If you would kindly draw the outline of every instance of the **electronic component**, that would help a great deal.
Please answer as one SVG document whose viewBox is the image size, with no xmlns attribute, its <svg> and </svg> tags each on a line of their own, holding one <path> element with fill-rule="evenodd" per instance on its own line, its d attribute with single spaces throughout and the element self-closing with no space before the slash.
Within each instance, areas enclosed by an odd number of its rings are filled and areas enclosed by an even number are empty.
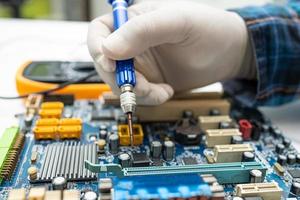
<svg viewBox="0 0 300 200">
<path fill-rule="evenodd" d="M 250 139 L 252 135 L 252 125 L 249 121 L 245 119 L 240 119 L 238 123 L 239 123 L 239 127 L 242 134 L 244 140 L 250 140 Z"/>
<path fill-rule="evenodd" d="M 254 151 L 252 147 L 248 144 L 233 144 L 229 145 L 215 145 L 214 148 L 214 161 L 217 163 L 236 162 L 240 162 L 242 161 L 242 157 L 244 152 L 252 152 Z"/>
<path fill-rule="evenodd" d="M 97 194 L 95 192 L 91 191 L 87 191 L 87 193 L 86 191 L 83 197 L 83 200 L 97 200 Z"/>
<path fill-rule="evenodd" d="M 247 151 L 243 153 L 242 160 L 244 162 L 250 162 L 254 161 L 255 157 L 254 153 L 253 152 L 249 152 Z"/>
<path fill-rule="evenodd" d="M 178 121 L 177 122 L 175 126 L 175 140 L 179 143 L 185 145 L 197 145 L 200 143 L 201 137 L 201 130 L 199 126 L 198 125 L 197 121 L 193 116 L 193 115 L 192 111 L 184 111 L 183 114 L 183 118 Z"/>
<path fill-rule="evenodd" d="M 125 146 L 131 145 L 130 144 L 130 134 L 129 130 L 128 125 L 119 125 L 118 128 L 118 133 L 120 141 L 120 145 Z M 134 124 L 133 127 L 133 145 L 138 146 L 136 145 L 141 145 L 143 142 L 144 134 L 142 128 L 143 127 L 139 124 Z"/>
<path fill-rule="evenodd" d="M 47 139 L 54 140 L 58 138 L 61 139 L 78 139 L 81 137 L 82 127 L 82 123 L 81 119 L 77 118 L 67 118 L 61 119 L 47 118 L 45 119 L 41 119 L 37 120 L 36 125 L 33 130 L 36 141 L 37 140 Z"/>
<path fill-rule="evenodd" d="M 286 165 L 287 161 L 287 156 L 283 155 L 279 154 L 281 155 L 278 155 L 277 159 L 277 163 L 279 163 L 281 165 Z"/>
<path fill-rule="evenodd" d="M 52 179 L 52 188 L 55 190 L 63 190 L 67 188 L 67 182 L 66 178 L 62 177 L 63 176 L 59 176 Z"/>
<path fill-rule="evenodd" d="M 232 121 L 232 120 L 229 116 L 225 115 L 220 115 L 222 116 L 200 116 L 199 118 L 199 122 L 200 128 L 204 131 L 206 131 L 208 129 L 218 129 L 221 122 L 226 122 L 231 123 Z"/>
<path fill-rule="evenodd" d="M 242 137 L 237 135 L 238 136 L 233 136 L 231 142 L 233 144 L 242 144 L 243 142 L 243 138 Z"/>
<path fill-rule="evenodd" d="M 291 169 L 287 170 L 289 174 L 294 178 L 292 179 L 299 178 L 300 178 L 300 169 Z"/>
<path fill-rule="evenodd" d="M 26 192 L 24 188 L 19 188 L 21 189 L 13 189 L 9 191 L 9 194 L 7 200 L 26 200 Z"/>
<path fill-rule="evenodd" d="M 242 135 L 238 129 L 209 129 L 205 131 L 206 137 L 206 146 L 209 147 L 214 147 L 215 145 L 230 144 L 234 136 L 240 136 Z"/>
<path fill-rule="evenodd" d="M 160 141 L 152 141 L 151 144 L 151 148 L 150 146 L 151 150 L 151 156 L 154 158 L 160 158 L 162 151 L 162 145 Z"/>
<path fill-rule="evenodd" d="M 121 153 L 118 157 L 119 163 L 123 168 L 130 167 L 131 163 L 131 159 L 129 154 L 125 153 Z"/>
<path fill-rule="evenodd" d="M 279 143 L 278 145 L 277 143 L 275 150 L 277 154 L 283 154 L 285 147 L 283 144 Z"/>
<path fill-rule="evenodd" d="M 198 164 L 197 160 L 195 158 L 191 157 L 183 157 L 182 160 L 183 160 L 183 164 L 186 165 L 194 165 Z"/>
<path fill-rule="evenodd" d="M 100 153 L 103 153 L 106 145 L 106 140 L 102 139 L 99 139 L 96 143 L 97 147 L 98 145 L 98 151 L 99 149 Z"/>
<path fill-rule="evenodd" d="M 99 134 L 99 138 L 102 139 L 106 140 L 107 136 L 107 130 L 101 130 L 100 128 Z"/>
<path fill-rule="evenodd" d="M 19 133 L 19 127 L 10 127 L 12 128 L 7 128 L 2 135 L 0 139 L 0 182 L 1 184 L 2 180 L 9 180 L 17 164 L 20 154 L 22 148 L 24 143 L 25 137 L 23 133 Z"/>
<path fill-rule="evenodd" d="M 30 189 L 28 196 L 28 200 L 44 200 L 46 191 L 46 188 L 44 187 L 34 187 Z"/>
<path fill-rule="evenodd" d="M 253 183 L 259 183 L 263 181 L 262 179 L 263 175 L 261 171 L 259 170 L 253 169 L 255 170 L 251 170 L 250 173 L 250 182 Z"/>
<path fill-rule="evenodd" d="M 47 94 L 49 95 L 44 95 L 43 102 L 61 102 L 65 105 L 73 105 L 74 103 L 75 98 L 74 95 L 68 94 Z"/>
<path fill-rule="evenodd" d="M 114 182 L 114 189 L 115 199 L 207 199 L 212 197 L 214 191 L 211 191 L 211 187 L 205 182 L 202 179 L 198 174 L 188 174 L 164 175 L 160 174 L 155 176 L 144 176 L 126 177 L 119 179 Z M 132 189 L 128 190 L 125 186 L 127 186 L 130 185 Z"/>
<path fill-rule="evenodd" d="M 63 143 L 56 143 L 48 145 L 45 151 L 44 161 L 43 159 L 42 165 L 39 171 L 40 173 L 37 180 L 31 182 L 34 183 L 47 182 L 51 182 L 54 178 L 60 176 L 65 177 L 69 181 L 81 181 L 94 180 L 96 179 L 96 175 L 87 171 L 87 170 L 83 168 L 83 164 L 85 160 L 89 160 L 95 163 L 97 156 L 96 145 L 92 144 L 82 144 L 78 142 L 67 142 Z"/>
<path fill-rule="evenodd" d="M 263 163 L 253 162 L 249 162 L 243 163 L 239 162 L 233 163 L 227 163 L 205 164 L 192 165 L 174 166 L 162 166 L 140 167 L 123 168 L 117 164 L 94 164 L 88 161 L 85 161 L 85 167 L 92 172 L 97 173 L 112 173 L 120 178 L 134 176 L 145 176 L 158 175 L 165 174 L 163 175 L 176 174 L 188 174 L 192 173 L 203 174 L 211 174 L 215 176 L 220 184 L 245 183 L 249 182 L 249 176 L 250 170 L 257 169 L 263 172 L 263 177 L 266 171 L 266 167 Z"/>
<path fill-rule="evenodd" d="M 182 112 L 185 110 L 189 110 L 193 112 L 195 116 L 205 116 L 209 115 L 211 108 L 218 109 L 222 115 L 228 115 L 230 108 L 230 104 L 228 100 L 224 99 L 220 99 L 220 94 L 218 94 L 217 97 L 213 97 L 209 99 L 198 98 L 190 99 L 176 99 L 168 101 L 163 104 L 154 107 L 150 106 L 142 106 L 138 105 L 135 115 L 137 115 L 141 122 L 155 122 L 159 121 L 161 122 L 172 121 L 176 121 L 182 118 Z M 110 93 L 106 93 L 102 96 L 105 105 L 118 105 L 119 101 L 118 97 Z M 205 95 L 209 93 L 202 93 L 199 95 Z"/>
<path fill-rule="evenodd" d="M 174 159 L 175 153 L 175 146 L 174 142 L 170 141 L 166 141 L 164 142 L 163 151 L 163 155 L 165 160 L 168 161 L 172 161 Z"/>
<path fill-rule="evenodd" d="M 80 200 L 80 191 L 73 189 L 71 190 L 64 190 L 63 193 L 63 200 Z"/>
<path fill-rule="evenodd" d="M 288 154 L 287 157 L 287 163 L 290 165 L 292 165 L 296 163 L 296 155 L 292 154 Z"/>
<path fill-rule="evenodd" d="M 46 139 L 55 140 L 57 136 L 56 137 L 57 127 L 55 126 L 36 126 L 33 130 L 34 136 L 36 140 L 43 140 L 41 139 L 45 140 Z"/>
<path fill-rule="evenodd" d="M 50 190 L 46 191 L 44 200 L 62 200 L 61 198 L 62 194 L 61 191 L 48 191 Z"/>
<path fill-rule="evenodd" d="M 150 165 L 150 160 L 147 154 L 145 153 L 133 153 L 132 156 L 132 166 L 135 167 L 146 167 Z"/>
<path fill-rule="evenodd" d="M 274 165 L 274 169 L 279 176 L 283 176 L 285 171 L 285 170 L 279 163 L 275 163 Z"/>
<path fill-rule="evenodd" d="M 291 188 L 291 193 L 297 196 L 300 196 L 300 183 L 298 182 L 293 182 Z"/>
<path fill-rule="evenodd" d="M 109 136 L 109 149 L 112 154 L 117 154 L 119 150 L 119 138 L 117 134 L 113 134 Z"/>
<path fill-rule="evenodd" d="M 113 186 L 112 184 L 112 180 L 109 178 L 102 178 L 101 180 L 100 178 L 99 185 L 99 191 L 102 193 L 110 193 Z"/>
<path fill-rule="evenodd" d="M 263 183 L 243 184 L 238 184 L 236 187 L 236 192 L 237 196 L 244 197 L 261 197 L 265 200 L 280 200 L 282 195 L 283 191 L 278 185 L 278 184 L 274 182 L 269 182 L 271 183 Z"/>
<path fill-rule="evenodd" d="M 37 175 L 38 171 L 36 167 L 34 166 L 30 167 L 29 167 L 27 171 L 29 177 L 31 181 L 36 180 L 37 179 Z"/>
</svg>

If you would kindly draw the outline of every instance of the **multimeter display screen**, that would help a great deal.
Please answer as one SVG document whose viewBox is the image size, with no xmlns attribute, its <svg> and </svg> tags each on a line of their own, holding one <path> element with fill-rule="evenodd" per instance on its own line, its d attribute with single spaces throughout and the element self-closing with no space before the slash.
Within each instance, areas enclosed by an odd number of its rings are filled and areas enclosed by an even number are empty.
<svg viewBox="0 0 300 200">
<path fill-rule="evenodd" d="M 80 78 L 85 76 L 89 73 L 95 70 L 94 66 L 92 62 L 72 62 L 46 61 L 41 62 L 33 62 L 24 69 L 23 75 L 27 78 L 35 81 L 53 83 L 61 83 Z M 97 74 L 82 83 L 104 83 Z"/>
<path fill-rule="evenodd" d="M 30 72 L 30 75 L 33 76 L 45 76 L 54 75 L 55 73 L 55 71 L 59 71 L 60 70 L 60 66 L 56 65 L 52 65 L 50 69 L 49 64 L 45 63 L 41 63 L 37 64 Z"/>
</svg>

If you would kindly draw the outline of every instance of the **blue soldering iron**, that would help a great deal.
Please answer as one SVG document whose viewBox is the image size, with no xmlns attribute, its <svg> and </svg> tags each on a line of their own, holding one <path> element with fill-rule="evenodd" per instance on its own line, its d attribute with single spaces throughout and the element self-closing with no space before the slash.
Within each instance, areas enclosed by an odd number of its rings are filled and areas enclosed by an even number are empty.
<svg viewBox="0 0 300 200">
<path fill-rule="evenodd" d="M 131 145 L 133 145 L 132 119 L 132 115 L 135 111 L 136 103 L 136 96 L 133 90 L 136 83 L 136 80 L 134 68 L 134 62 L 132 58 L 127 60 L 120 60 L 116 61 L 116 79 L 118 87 L 121 89 L 120 102 L 121 107 L 124 113 L 127 114 L 128 120 L 129 131 L 130 133 Z M 112 5 L 113 11 L 114 25 L 114 29 L 117 30 L 128 21 L 128 14 L 127 10 L 128 6 L 132 4 L 134 0 L 107 0 Z"/>
</svg>

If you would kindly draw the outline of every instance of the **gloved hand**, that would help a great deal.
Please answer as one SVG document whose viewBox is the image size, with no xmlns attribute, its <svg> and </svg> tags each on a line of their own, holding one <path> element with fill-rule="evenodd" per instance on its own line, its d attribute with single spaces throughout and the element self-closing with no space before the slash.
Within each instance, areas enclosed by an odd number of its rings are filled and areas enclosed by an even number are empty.
<svg viewBox="0 0 300 200">
<path fill-rule="evenodd" d="M 250 64 L 253 59 L 249 45 L 246 26 L 242 18 L 235 13 L 210 7 L 197 3 L 171 0 L 173 1 L 146 1 L 132 5 L 129 9 L 129 22 L 113 33 L 113 19 L 111 13 L 93 20 L 89 27 L 88 38 L 88 46 L 95 63 L 98 72 L 104 81 L 110 85 L 115 94 L 119 94 L 119 89 L 116 85 L 115 76 L 115 61 L 134 57 L 137 80 L 136 91 L 138 104 L 155 105 L 165 102 L 176 92 L 181 92 L 213 83 L 234 78 L 246 78 L 253 79 L 256 75 L 255 67 Z"/>
</svg>

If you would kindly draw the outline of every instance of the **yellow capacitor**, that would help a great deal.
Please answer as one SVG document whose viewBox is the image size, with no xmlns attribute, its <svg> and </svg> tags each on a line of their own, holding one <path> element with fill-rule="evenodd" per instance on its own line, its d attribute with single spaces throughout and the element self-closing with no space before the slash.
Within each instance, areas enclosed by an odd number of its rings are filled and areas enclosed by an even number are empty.
<svg viewBox="0 0 300 200">
<path fill-rule="evenodd" d="M 57 119 L 61 117 L 63 110 L 61 109 L 41 109 L 39 112 L 40 117 L 43 118 L 57 118 Z"/>
<path fill-rule="evenodd" d="M 75 126 L 58 126 L 58 134 L 60 139 L 66 139 L 75 138 L 80 139 L 81 136 L 82 126 L 78 125 L 73 125 Z"/>
<path fill-rule="evenodd" d="M 56 131 L 57 127 L 55 126 L 42 126 L 38 127 L 35 127 L 33 130 L 34 135 L 36 140 L 47 139 L 56 139 Z"/>
<path fill-rule="evenodd" d="M 45 118 L 41 119 L 38 119 L 36 122 L 36 126 L 57 126 L 59 124 L 59 120 L 55 118 Z"/>
<path fill-rule="evenodd" d="M 64 126 L 65 125 L 80 125 L 82 124 L 82 120 L 79 118 L 64 118 L 63 120 L 62 118 L 59 122 L 59 124 Z"/>
<path fill-rule="evenodd" d="M 127 125 L 119 125 L 118 128 L 118 133 L 120 140 L 120 145 L 125 146 L 131 145 L 130 144 L 130 135 L 129 130 Z M 140 145 L 144 142 L 143 141 L 144 136 L 142 126 L 139 124 L 134 124 L 133 127 L 133 144 L 136 145 Z"/>
<path fill-rule="evenodd" d="M 41 109 L 62 109 L 64 108 L 64 104 L 61 102 L 45 102 L 41 104 Z"/>
</svg>

